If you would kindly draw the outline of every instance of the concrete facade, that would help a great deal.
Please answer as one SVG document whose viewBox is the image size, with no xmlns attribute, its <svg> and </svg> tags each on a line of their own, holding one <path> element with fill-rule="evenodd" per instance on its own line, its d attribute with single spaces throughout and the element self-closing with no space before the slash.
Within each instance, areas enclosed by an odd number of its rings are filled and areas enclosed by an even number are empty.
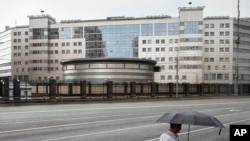
<svg viewBox="0 0 250 141">
<path fill-rule="evenodd" d="M 29 16 L 29 25 L 27 26 L 9 28 L 0 33 L 0 73 L 1 76 L 8 76 L 11 78 L 19 78 L 20 80 L 41 81 L 53 78 L 59 81 L 63 80 L 63 69 L 60 63 L 62 60 L 82 58 L 138 58 L 155 60 L 157 65 L 161 67 L 161 71 L 154 74 L 154 81 L 164 83 L 175 83 L 178 73 L 179 83 L 234 83 L 236 48 L 235 40 L 237 39 L 237 19 L 230 17 L 203 17 L 203 13 L 204 7 L 183 7 L 179 9 L 179 17 L 173 17 L 165 15 L 161 16 L 133 17 L 108 17 L 107 19 L 91 20 L 71 20 L 58 22 L 52 17 L 48 15 Z M 250 79 L 250 56 L 248 55 L 250 52 L 250 20 L 246 18 L 240 18 L 240 32 L 241 40 L 239 48 L 239 83 L 249 83 Z"/>
</svg>

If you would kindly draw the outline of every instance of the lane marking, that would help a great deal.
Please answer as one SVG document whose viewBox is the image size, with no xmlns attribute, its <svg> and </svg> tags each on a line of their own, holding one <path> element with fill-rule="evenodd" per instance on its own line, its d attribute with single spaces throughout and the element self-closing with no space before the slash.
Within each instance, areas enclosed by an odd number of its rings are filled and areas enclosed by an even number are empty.
<svg viewBox="0 0 250 141">
<path fill-rule="evenodd" d="M 64 118 L 60 119 L 48 120 L 40 120 L 28 121 L 24 121 L 8 122 L 2 122 L 1 125 L 6 124 L 10 125 L 12 124 L 16 124 L 31 123 L 46 122 L 54 121 L 69 120 L 76 120 L 83 119 L 92 118 L 96 118 L 96 116 L 88 116 L 90 117 L 74 118 Z M 121 115 L 105 116 L 98 116 L 98 118 L 100 117 L 105 118 L 112 117 L 127 116 L 140 115 L 142 114 L 128 114 L 126 115 Z M 228 107 L 228 108 L 212 109 L 207 110 L 203 110 L 203 112 L 208 111 L 216 111 L 220 110 L 231 109 L 235 107 Z M 158 114 L 150 113 L 144 113 L 144 115 L 149 115 L 160 116 L 164 114 L 166 112 L 161 112 L 163 113 L 156 113 Z"/>
<path fill-rule="evenodd" d="M 119 109 L 117 110 L 126 109 L 135 109 L 142 108 L 140 109 L 149 108 L 153 108 L 170 107 L 180 107 L 180 106 L 184 107 L 199 106 L 214 105 L 212 106 L 217 105 L 239 104 L 250 103 L 250 101 L 247 102 L 234 102 L 218 103 L 201 104 L 195 104 L 179 105 L 170 105 L 154 106 L 143 106 L 127 107 L 120 107 L 104 108 L 97 108 L 81 109 L 75 109 L 59 110 L 49 110 L 33 111 L 25 111 L 9 112 L 4 112 L 0 113 L 0 115 L 7 114 L 25 114 L 36 113 L 53 112 L 71 111 L 84 111 L 101 110 L 115 110 Z"/>
</svg>

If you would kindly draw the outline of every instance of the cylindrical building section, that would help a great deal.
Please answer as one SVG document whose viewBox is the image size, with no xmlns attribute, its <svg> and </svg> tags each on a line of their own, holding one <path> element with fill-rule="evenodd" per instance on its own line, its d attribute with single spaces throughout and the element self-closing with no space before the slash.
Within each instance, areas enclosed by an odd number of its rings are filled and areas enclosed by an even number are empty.
<svg viewBox="0 0 250 141">
<path fill-rule="evenodd" d="M 152 60 L 133 58 L 99 58 L 92 59 L 86 58 L 84 58 L 80 59 L 73 59 L 60 61 L 63 66 L 64 81 L 77 81 L 84 80 L 94 82 L 103 82 L 107 81 L 122 82 L 132 82 L 130 81 L 137 82 L 153 82 L 154 78 L 154 69 L 156 62 L 157 61 Z"/>
</svg>

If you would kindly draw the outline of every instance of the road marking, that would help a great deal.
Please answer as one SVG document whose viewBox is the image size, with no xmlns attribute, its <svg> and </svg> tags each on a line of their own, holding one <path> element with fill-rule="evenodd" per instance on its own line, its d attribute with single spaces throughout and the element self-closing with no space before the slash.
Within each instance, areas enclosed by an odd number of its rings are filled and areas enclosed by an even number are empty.
<svg viewBox="0 0 250 141">
<path fill-rule="evenodd" d="M 80 118 L 65 118 L 61 119 L 45 120 L 29 121 L 24 121 L 8 122 L 4 122 L 0 124 L 4 125 L 2 124 L 9 124 L 7 125 L 14 124 L 18 124 L 29 123 L 44 122 L 56 121 L 65 120 L 74 120 L 85 119 L 89 118 L 93 119 L 91 118 L 96 118 L 96 116 L 92 116 L 86 117 L 87 116 Z M 98 118 L 102 117 L 103 118 L 112 117 L 116 116 L 114 117 L 125 116 L 132 116 L 141 115 L 139 114 L 128 114 L 124 115 L 120 115 L 104 116 L 98 116 Z M 234 107 L 228 107 L 228 108 L 212 109 L 207 110 L 203 110 L 203 112 L 208 111 L 215 111 L 229 109 L 236 108 Z M 144 115 L 149 115 L 160 116 L 164 114 L 166 112 L 161 112 L 163 113 L 156 113 L 158 114 L 150 113 L 144 113 Z"/>
<path fill-rule="evenodd" d="M 8 112 L 4 112 L 0 113 L 0 115 L 7 114 L 24 114 L 37 113 L 52 112 L 75 111 L 84 111 L 101 110 L 115 110 L 119 109 L 117 110 L 126 109 L 137 109 L 142 108 L 140 109 L 149 108 L 153 108 L 170 107 L 180 107 L 180 106 L 184 107 L 199 106 L 214 105 L 212 106 L 217 105 L 222 105 L 227 104 L 225 105 L 231 104 L 229 105 L 234 104 L 239 104 L 250 103 L 250 101 L 246 102 L 234 102 L 218 103 L 201 104 L 193 104 L 177 105 L 167 105 L 165 104 L 161 106 L 137 106 L 131 107 L 133 106 L 129 107 L 120 107 L 104 108 L 96 108 L 80 109 L 75 109 L 59 110 L 49 110 L 33 111 L 24 111 Z"/>
</svg>

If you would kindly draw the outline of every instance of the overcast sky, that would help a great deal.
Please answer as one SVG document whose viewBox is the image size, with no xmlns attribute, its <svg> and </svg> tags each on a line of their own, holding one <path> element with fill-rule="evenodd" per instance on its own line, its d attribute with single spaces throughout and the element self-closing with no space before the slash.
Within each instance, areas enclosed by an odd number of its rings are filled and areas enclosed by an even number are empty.
<svg viewBox="0 0 250 141">
<path fill-rule="evenodd" d="M 57 22 L 64 20 L 80 19 L 84 20 L 97 19 L 103 19 L 107 17 L 116 16 L 130 16 L 137 17 L 157 15 L 168 15 L 174 17 L 178 17 L 178 7 L 189 7 L 188 2 L 192 1 L 192 6 L 205 6 L 204 17 L 209 16 L 226 16 L 237 17 L 237 4 L 238 0 L 1 0 L 0 17 L 1 18 L 0 25 L 0 31 L 4 30 L 6 25 L 12 27 L 16 25 L 28 25 L 28 15 L 40 15 L 42 10 L 44 10 L 44 14 L 49 14 L 56 19 Z M 240 0 L 240 17 L 250 17 L 250 0 Z"/>
</svg>

